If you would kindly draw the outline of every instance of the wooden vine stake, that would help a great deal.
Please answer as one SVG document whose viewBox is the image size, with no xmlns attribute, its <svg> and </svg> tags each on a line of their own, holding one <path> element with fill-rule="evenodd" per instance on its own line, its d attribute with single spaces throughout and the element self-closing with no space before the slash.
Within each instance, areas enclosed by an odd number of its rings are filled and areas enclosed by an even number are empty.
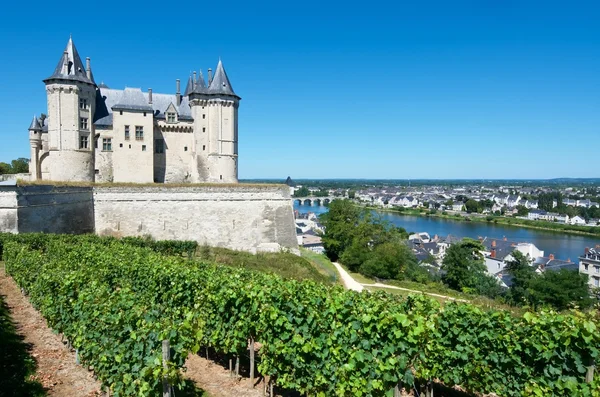
<svg viewBox="0 0 600 397">
<path fill-rule="evenodd" d="M 587 383 L 591 383 L 593 382 L 595 366 L 593 365 L 591 365 L 587 367 L 587 371 L 585 381 Z"/>
<path fill-rule="evenodd" d="M 233 373 L 232 360 L 233 359 L 229 358 L 229 373 L 230 377 L 233 377 Z"/>
<path fill-rule="evenodd" d="M 399 385 L 397 384 L 394 388 L 394 397 L 401 397 L 401 394 Z"/>
<path fill-rule="evenodd" d="M 236 356 L 235 371 L 235 376 L 238 377 L 239 375 L 239 355 Z"/>
<path fill-rule="evenodd" d="M 254 366 L 255 358 L 254 339 L 252 336 L 250 339 L 250 347 L 249 345 L 250 353 L 250 377 L 251 387 L 254 388 L 254 379 L 255 375 L 254 370 L 255 364 Z"/>
<path fill-rule="evenodd" d="M 432 380 L 431 379 L 427 381 L 426 397 L 434 397 L 433 384 Z"/>
<path fill-rule="evenodd" d="M 168 370 L 168 363 L 170 359 L 170 344 L 168 340 L 162 340 L 162 359 L 163 369 Z M 171 397 L 171 388 L 166 374 L 163 378 L 163 397 Z"/>
</svg>

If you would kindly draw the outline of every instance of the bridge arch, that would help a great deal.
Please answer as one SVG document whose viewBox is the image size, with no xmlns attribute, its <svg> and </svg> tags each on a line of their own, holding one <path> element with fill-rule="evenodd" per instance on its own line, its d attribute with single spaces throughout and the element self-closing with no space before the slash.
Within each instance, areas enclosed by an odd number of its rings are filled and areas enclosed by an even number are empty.
<svg viewBox="0 0 600 397">
<path fill-rule="evenodd" d="M 305 205 L 312 206 L 312 200 L 310 199 L 304 199 L 303 204 Z"/>
</svg>

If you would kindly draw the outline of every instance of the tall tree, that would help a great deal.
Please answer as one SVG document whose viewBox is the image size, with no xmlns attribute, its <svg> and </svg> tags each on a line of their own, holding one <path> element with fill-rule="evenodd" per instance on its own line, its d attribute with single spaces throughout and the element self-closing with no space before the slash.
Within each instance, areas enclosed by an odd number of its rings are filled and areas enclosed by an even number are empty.
<svg viewBox="0 0 600 397">
<path fill-rule="evenodd" d="M 541 306 L 548 305 L 558 310 L 563 310 L 574 305 L 584 308 L 591 306 L 594 301 L 590 296 L 590 294 L 587 275 L 578 273 L 578 271 L 574 270 L 561 269 L 560 271 L 546 271 L 541 275 L 533 278 L 529 284 L 531 295 L 530 301 L 536 306 Z"/>
<path fill-rule="evenodd" d="M 461 242 L 451 245 L 446 251 L 442 265 L 442 269 L 445 273 L 442 280 L 451 288 L 459 291 L 469 289 L 478 291 L 480 287 L 480 282 L 485 276 L 486 269 L 482 252 L 484 249 L 483 245 L 477 240 L 466 239 Z"/>
<path fill-rule="evenodd" d="M 517 305 L 523 305 L 530 302 L 530 294 L 528 290 L 530 282 L 536 275 L 528 256 L 523 255 L 520 251 L 515 250 L 511 255 L 512 259 L 507 261 L 505 270 L 512 276 L 512 284 L 507 294 L 507 301 L 512 304 Z"/>
<path fill-rule="evenodd" d="M 362 210 L 347 200 L 334 200 L 330 203 L 328 212 L 320 216 L 321 222 L 325 228 L 325 232 L 322 238 L 322 241 L 327 255 L 332 261 L 336 261 L 341 256 L 345 249 L 349 247 L 352 242 L 355 235 L 355 229 L 358 225 L 361 218 Z"/>
</svg>

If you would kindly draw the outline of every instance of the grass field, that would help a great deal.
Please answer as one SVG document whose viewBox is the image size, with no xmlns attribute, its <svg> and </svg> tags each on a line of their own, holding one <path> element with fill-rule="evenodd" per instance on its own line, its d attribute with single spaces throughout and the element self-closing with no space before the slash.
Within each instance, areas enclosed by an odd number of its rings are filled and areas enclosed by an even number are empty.
<svg viewBox="0 0 600 397">
<path fill-rule="evenodd" d="M 341 284 L 338 272 L 327 256 L 323 254 L 319 254 L 312 251 L 304 248 L 300 248 L 301 253 L 302 257 L 309 261 L 319 272 L 329 278 L 332 283 Z"/>
<path fill-rule="evenodd" d="M 268 253 L 264 253 L 252 254 L 247 252 L 204 246 L 198 248 L 196 255 L 198 259 L 233 267 L 238 267 L 257 271 L 274 273 L 288 279 L 305 280 L 311 280 L 325 284 L 331 284 L 334 282 L 329 275 L 307 259 L 288 252 Z"/>
</svg>

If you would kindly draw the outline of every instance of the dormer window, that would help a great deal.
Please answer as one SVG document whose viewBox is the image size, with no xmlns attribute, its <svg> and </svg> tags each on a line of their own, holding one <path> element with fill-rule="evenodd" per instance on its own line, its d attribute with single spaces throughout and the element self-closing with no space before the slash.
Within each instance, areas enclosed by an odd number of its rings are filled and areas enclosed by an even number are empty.
<svg viewBox="0 0 600 397">
<path fill-rule="evenodd" d="M 168 112 L 167 115 L 167 122 L 170 123 L 176 123 L 176 113 L 172 112 Z"/>
</svg>

